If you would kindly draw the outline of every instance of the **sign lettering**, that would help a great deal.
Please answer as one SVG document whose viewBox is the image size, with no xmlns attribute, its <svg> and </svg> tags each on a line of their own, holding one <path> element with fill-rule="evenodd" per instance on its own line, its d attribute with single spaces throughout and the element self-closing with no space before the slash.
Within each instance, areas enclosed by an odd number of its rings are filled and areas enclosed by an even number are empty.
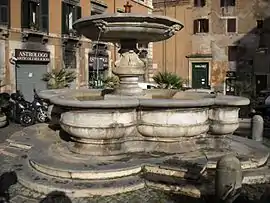
<svg viewBox="0 0 270 203">
<path fill-rule="evenodd" d="M 42 62 L 50 62 L 50 52 L 42 51 L 26 50 L 15 49 L 15 57 L 16 57 L 18 61 L 25 61 Z"/>
<path fill-rule="evenodd" d="M 108 57 L 106 56 L 96 56 L 96 57 L 93 55 L 89 55 L 89 69 L 92 70 L 98 70 L 96 69 L 103 70 L 108 69 L 109 64 L 108 61 Z"/>
</svg>

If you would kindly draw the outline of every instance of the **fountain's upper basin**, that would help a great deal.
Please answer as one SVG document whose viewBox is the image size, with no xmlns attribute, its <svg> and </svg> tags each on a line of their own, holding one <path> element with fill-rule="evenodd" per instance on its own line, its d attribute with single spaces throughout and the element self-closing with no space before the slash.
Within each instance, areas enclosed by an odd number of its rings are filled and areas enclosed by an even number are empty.
<svg viewBox="0 0 270 203">
<path fill-rule="evenodd" d="M 231 96 L 220 95 L 218 96 L 206 93 L 192 92 L 186 92 L 174 90 L 166 89 L 161 89 L 145 90 L 145 95 L 139 98 L 137 97 L 130 97 L 116 96 L 110 97 L 104 93 L 108 90 L 94 89 L 86 89 L 76 90 L 66 89 L 51 91 L 53 90 L 45 90 L 40 92 L 39 95 L 42 98 L 50 100 L 54 104 L 61 106 L 80 108 L 125 108 L 141 106 L 148 107 L 173 108 L 182 107 L 186 108 L 199 107 L 204 107 L 216 105 L 219 106 L 240 106 L 249 104 L 249 99 L 243 97 Z"/>
<path fill-rule="evenodd" d="M 118 13 L 114 14 L 108 14 L 96 15 L 79 19 L 73 25 L 74 29 L 75 29 L 86 37 L 92 40 L 99 40 L 105 42 L 118 42 L 121 40 L 135 40 L 139 42 L 152 42 L 165 40 L 169 38 L 175 34 L 175 33 L 183 28 L 183 26 L 181 22 L 171 18 L 162 16 L 154 15 L 146 15 L 130 13 Z"/>
</svg>

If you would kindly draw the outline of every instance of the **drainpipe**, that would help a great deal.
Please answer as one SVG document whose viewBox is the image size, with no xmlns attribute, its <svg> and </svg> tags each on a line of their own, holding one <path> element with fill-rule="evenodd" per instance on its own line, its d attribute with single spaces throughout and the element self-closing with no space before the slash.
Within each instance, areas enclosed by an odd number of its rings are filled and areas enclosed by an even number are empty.
<svg viewBox="0 0 270 203">
<path fill-rule="evenodd" d="M 113 62 L 112 67 L 114 66 L 114 63 L 115 62 L 117 57 L 116 58 L 117 55 L 116 46 L 114 46 L 114 58 L 114 62 Z M 116 13 L 116 0 L 114 0 L 113 3 L 113 13 Z"/>
<path fill-rule="evenodd" d="M 163 66 L 165 71 L 167 71 L 166 68 L 166 41 L 163 41 Z M 166 16 L 166 1 L 165 0 L 163 1 L 164 7 L 164 16 Z"/>
<path fill-rule="evenodd" d="M 175 67 L 174 68 L 175 70 L 174 71 L 176 75 L 177 71 L 177 32 L 174 37 L 175 37 L 175 42 L 174 46 L 175 52 Z M 176 20 L 177 18 L 176 19 L 177 15 L 176 17 L 177 14 L 177 10 L 176 12 L 177 6 L 178 5 L 175 5 L 174 10 L 174 16 Z"/>
</svg>

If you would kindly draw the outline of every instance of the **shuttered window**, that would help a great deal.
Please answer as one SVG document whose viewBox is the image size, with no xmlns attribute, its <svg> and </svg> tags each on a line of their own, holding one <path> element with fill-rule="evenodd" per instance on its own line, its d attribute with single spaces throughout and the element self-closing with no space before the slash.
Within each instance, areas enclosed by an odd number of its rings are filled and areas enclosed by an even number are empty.
<svg viewBox="0 0 270 203">
<path fill-rule="evenodd" d="M 199 33 L 208 33 L 209 31 L 209 20 L 207 19 L 196 19 L 198 20 L 194 20 L 194 34 Z"/>
<path fill-rule="evenodd" d="M 80 6 L 76 6 L 71 4 L 68 4 L 64 2 L 62 2 L 62 34 L 68 34 L 73 30 L 72 26 L 75 21 L 80 18 L 81 18 L 81 8 Z"/>
<path fill-rule="evenodd" d="M 220 7 L 226 7 L 231 6 L 235 6 L 235 0 L 220 0 Z"/>
<path fill-rule="evenodd" d="M 236 31 L 236 19 L 232 19 L 234 18 L 230 19 L 227 19 L 227 32 L 230 33 L 235 33 Z"/>
<path fill-rule="evenodd" d="M 50 31 L 49 30 L 49 23 L 48 25 L 49 17 L 49 0 L 22 0 L 22 7 L 21 5 L 22 10 L 22 14 L 21 18 L 22 22 L 22 28 L 25 28 L 37 31 L 46 32 Z"/>
<path fill-rule="evenodd" d="M 204 7 L 206 4 L 206 0 L 194 0 L 194 7 Z"/>
<path fill-rule="evenodd" d="M 43 0 L 41 1 L 40 16 L 40 22 L 41 20 L 40 27 L 41 31 L 46 32 L 50 31 L 49 30 L 49 0 Z"/>
<path fill-rule="evenodd" d="M 9 0 L 0 0 L 0 24 L 4 25 L 8 25 L 9 23 Z"/>
</svg>

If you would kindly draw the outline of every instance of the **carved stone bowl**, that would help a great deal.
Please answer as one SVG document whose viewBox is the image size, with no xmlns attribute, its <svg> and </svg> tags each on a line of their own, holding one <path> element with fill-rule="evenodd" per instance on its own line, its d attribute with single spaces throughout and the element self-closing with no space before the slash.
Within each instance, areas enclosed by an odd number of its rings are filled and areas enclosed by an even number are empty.
<svg viewBox="0 0 270 203">
<path fill-rule="evenodd" d="M 74 29 L 75 29 L 86 37 L 92 40 L 99 40 L 105 42 L 118 42 L 121 40 L 135 40 L 138 42 L 153 42 L 165 40 L 169 38 L 174 35 L 177 31 L 181 30 L 183 27 L 182 23 L 174 19 L 167 17 L 155 15 L 146 15 L 130 13 L 118 13 L 114 14 L 108 14 L 96 15 L 79 19 L 73 25 Z"/>
</svg>

